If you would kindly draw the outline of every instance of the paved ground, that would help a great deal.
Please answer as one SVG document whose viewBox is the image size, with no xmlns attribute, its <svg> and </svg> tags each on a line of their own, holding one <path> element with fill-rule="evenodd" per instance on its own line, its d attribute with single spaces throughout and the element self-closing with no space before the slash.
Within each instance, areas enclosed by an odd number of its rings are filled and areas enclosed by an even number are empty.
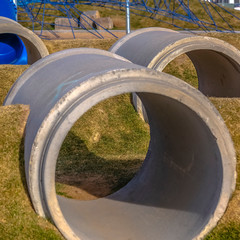
<svg viewBox="0 0 240 240">
<path fill-rule="evenodd" d="M 74 37 L 78 39 L 102 39 L 100 38 L 109 39 L 120 38 L 124 36 L 126 34 L 125 30 L 111 30 L 111 33 L 109 30 L 109 32 L 101 30 L 100 31 L 96 31 L 90 30 L 92 31 L 80 30 L 75 30 L 74 32 L 74 36 L 71 30 L 58 30 L 50 31 L 44 30 L 43 32 L 39 31 L 35 31 L 36 34 L 43 38 L 50 39 L 73 39 Z"/>
</svg>

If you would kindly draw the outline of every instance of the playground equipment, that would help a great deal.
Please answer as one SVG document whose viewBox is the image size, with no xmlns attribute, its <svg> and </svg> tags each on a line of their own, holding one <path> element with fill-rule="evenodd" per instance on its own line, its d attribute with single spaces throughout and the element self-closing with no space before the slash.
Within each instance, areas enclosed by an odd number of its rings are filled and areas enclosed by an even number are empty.
<svg viewBox="0 0 240 240">
<path fill-rule="evenodd" d="M 43 38 L 44 38 L 43 29 L 47 30 L 55 36 L 58 36 L 56 32 L 52 31 L 54 26 L 66 28 L 71 30 L 74 38 L 76 37 L 74 31 L 77 30 L 82 29 L 87 31 L 94 35 L 98 38 L 103 38 L 102 34 L 96 29 L 97 27 L 115 37 L 115 35 L 92 18 L 87 15 L 78 8 L 79 4 L 84 4 L 88 5 L 92 3 L 90 2 L 78 1 L 74 0 L 69 1 L 45 0 L 18 0 L 18 10 L 19 22 L 29 23 L 33 31 L 40 30 L 40 33 L 37 34 Z M 66 23 L 58 24 L 54 23 L 55 19 L 59 17 L 67 19 Z M 81 17 L 82 21 L 79 21 Z"/>
<path fill-rule="evenodd" d="M 13 0 L 1 0 L 0 5 L 0 64 L 13 64 L 18 65 L 31 64 L 37 60 L 49 54 L 42 41 L 33 33 L 16 22 L 17 8 Z"/>
<path fill-rule="evenodd" d="M 16 21 L 17 11 L 17 7 L 14 1 L 12 0 L 1 0 L 0 7 L 0 16 L 6 17 Z"/>
<path fill-rule="evenodd" d="M 31 109 L 25 131 L 25 169 L 29 193 L 36 212 L 40 215 L 50 218 L 67 239 L 96 240 L 96 239 L 115 240 L 129 239 L 136 240 L 177 239 L 181 240 L 200 239 L 208 233 L 216 224 L 224 212 L 235 185 L 235 172 L 236 160 L 234 148 L 230 136 L 222 118 L 207 98 L 196 89 L 176 78 L 164 73 L 136 65 L 121 57 L 112 53 L 95 49 L 71 49 L 52 54 L 40 60 L 26 70 L 23 74 L 15 83 L 5 100 L 5 105 L 14 104 L 28 104 Z M 143 165 L 135 177 L 124 187 L 118 191 L 106 197 L 90 201 L 83 201 L 65 198 L 57 195 L 55 187 L 55 172 L 58 153 L 65 137 L 75 122 L 79 118 L 93 106 L 105 99 L 128 92 L 136 92 L 146 108 L 149 121 L 151 138 L 147 155 Z"/>
<path fill-rule="evenodd" d="M 161 28 L 148 28 L 135 31 L 119 40 L 111 47 L 110 51 L 124 57 L 134 63 L 143 66 L 161 71 L 172 61 L 179 56 L 183 54 L 186 54 L 192 62 L 197 72 L 199 89 L 204 95 L 215 97 L 240 97 L 240 51 L 231 45 L 218 39 L 207 37 L 181 33 Z M 135 106 L 142 115 L 146 118 L 145 112 L 140 101 L 134 97 Z"/>
<path fill-rule="evenodd" d="M 4 17 L 0 17 L 0 64 L 31 64 L 43 57 L 48 55 L 48 51 L 46 47 L 42 41 L 38 36 L 28 29 L 23 27 L 18 23 L 13 20 Z"/>
<path fill-rule="evenodd" d="M 86 1 L 78 0 L 67 0 L 63 1 L 51 0 L 18 0 L 18 7 L 19 21 L 30 22 L 33 29 L 40 29 L 40 35 L 43 34 L 42 30 L 44 29 L 51 30 L 54 23 L 54 18 L 61 16 L 68 19 L 67 26 L 71 29 L 74 37 L 74 30 L 79 29 L 84 29 L 89 31 L 85 26 L 81 24 L 79 20 L 82 14 L 81 7 L 83 5 L 104 7 L 122 11 L 127 11 L 127 17 L 130 13 L 137 15 L 150 18 L 177 29 L 190 30 L 234 32 L 235 28 L 234 26 L 239 26 L 240 18 L 237 12 L 228 8 L 224 8 L 222 4 L 211 1 L 193 0 L 194 1 L 180 0 L 159 0 L 153 1 L 143 0 L 123 1 L 101 0 L 90 0 Z M 100 38 L 102 38 L 101 33 L 95 29 L 97 23 L 92 19 L 94 24 L 90 25 L 91 33 Z M 130 26 L 128 26 L 129 22 L 127 22 L 127 31 Z M 90 17 L 84 16 L 86 20 Z M 108 30 L 103 28 L 101 29 Z"/>
<path fill-rule="evenodd" d="M 1 31 L 0 40 L 0 64 L 27 64 L 27 53 L 23 43 L 20 38 L 16 35 L 14 34 L 6 33 L 0 30 Z M 13 0 L 2 0 L 0 4 L 0 15 L 1 17 L 5 17 L 13 20 L 16 21 L 17 12 L 17 8 Z M 3 25 L 8 24 L 10 23 L 6 23 L 6 18 L 4 24 L 2 18 L 0 19 L 1 29 Z M 13 22 L 9 20 L 9 21 L 12 26 Z"/>
</svg>

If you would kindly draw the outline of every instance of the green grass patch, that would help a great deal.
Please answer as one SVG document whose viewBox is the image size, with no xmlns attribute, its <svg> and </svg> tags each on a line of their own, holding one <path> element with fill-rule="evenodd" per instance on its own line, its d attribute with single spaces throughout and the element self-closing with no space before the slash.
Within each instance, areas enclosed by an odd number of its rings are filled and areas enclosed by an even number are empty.
<svg viewBox="0 0 240 240">
<path fill-rule="evenodd" d="M 117 39 L 101 39 L 103 40 L 97 39 L 87 39 L 89 40 L 81 39 L 69 39 L 65 40 L 44 40 L 44 42 L 49 51 L 50 54 L 56 52 L 67 49 L 74 48 L 96 48 L 104 50 L 108 50 L 113 44 L 116 40 Z"/>
<path fill-rule="evenodd" d="M 237 172 L 240 173 L 240 99 L 238 98 L 229 99 L 225 98 L 209 98 L 218 110 L 223 118 L 227 126 L 232 137 L 234 143 L 237 156 Z M 238 174 L 237 179 L 237 190 L 240 190 L 240 174 Z"/>
<path fill-rule="evenodd" d="M 239 240 L 240 238 L 240 223 L 231 222 L 227 225 L 222 224 L 215 228 L 205 239 L 206 240 Z"/>
<path fill-rule="evenodd" d="M 196 71 L 194 66 L 190 59 L 185 54 L 178 57 L 168 64 L 163 71 L 164 72 L 172 75 L 186 82 L 196 88 L 198 88 L 198 80 Z"/>
<path fill-rule="evenodd" d="M 91 188 L 93 188 L 94 180 L 97 185 L 101 179 L 108 187 L 108 194 L 112 193 L 125 185 L 129 181 L 130 181 L 141 166 L 147 152 L 149 141 L 149 126 L 141 120 L 131 104 L 131 98 L 130 94 L 124 94 L 106 100 L 98 104 L 92 108 L 79 119 L 72 128 L 66 138 L 63 144 L 59 155 L 56 174 L 57 180 L 64 184 L 68 184 L 80 187 L 83 180 L 81 176 L 86 176 L 91 178 Z M 75 176 L 75 182 L 71 176 Z M 60 194 L 64 194 L 62 189 Z M 90 177 L 94 175 L 94 179 Z"/>
<path fill-rule="evenodd" d="M 28 197 L 24 171 L 23 146 L 23 133 L 29 110 L 27 106 L 19 105 L 14 106 L 0 107 L 0 187 L 0 209 L 1 207 L 0 216 L 0 239 L 20 239 L 18 240 L 27 239 L 62 239 L 62 238 L 54 226 L 49 222 L 43 218 L 37 216 L 32 207 L 29 197 Z"/>
<path fill-rule="evenodd" d="M 0 104 L 2 105 L 5 98 L 11 87 L 16 80 L 28 67 L 28 65 L 22 66 L 24 65 L 0 65 L 0 85 L 1 83 L 0 92 Z"/>
</svg>

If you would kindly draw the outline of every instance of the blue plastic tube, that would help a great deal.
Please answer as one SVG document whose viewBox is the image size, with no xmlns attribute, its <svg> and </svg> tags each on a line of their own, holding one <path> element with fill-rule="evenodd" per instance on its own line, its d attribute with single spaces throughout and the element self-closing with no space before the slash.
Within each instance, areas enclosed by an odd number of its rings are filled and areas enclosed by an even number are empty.
<svg viewBox="0 0 240 240">
<path fill-rule="evenodd" d="M 0 64 L 7 64 L 22 65 L 26 65 L 28 62 L 28 58 L 26 49 L 23 42 L 22 41 L 17 35 L 8 33 L 2 33 L 4 34 L 0 34 Z M 16 5 L 14 4 L 13 0 L 0 0 L 0 16 L 6 17 L 16 21 L 17 11 Z"/>
</svg>

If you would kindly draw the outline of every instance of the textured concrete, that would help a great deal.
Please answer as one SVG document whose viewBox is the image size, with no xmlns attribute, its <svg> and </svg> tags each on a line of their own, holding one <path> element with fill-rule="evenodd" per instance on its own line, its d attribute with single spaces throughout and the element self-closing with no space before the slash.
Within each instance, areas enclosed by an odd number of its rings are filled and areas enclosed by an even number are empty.
<svg viewBox="0 0 240 240">
<path fill-rule="evenodd" d="M 231 45 L 218 39 L 190 34 L 185 34 L 162 28 L 147 28 L 135 31 L 119 40 L 111 47 L 110 51 L 126 58 L 136 64 L 161 71 L 172 61 L 180 55 L 185 54 L 190 58 L 196 69 L 199 83 L 199 89 L 204 95 L 215 97 L 240 97 L 240 51 Z M 135 102 L 136 108 L 142 108 L 141 102 L 137 107 Z"/>
<path fill-rule="evenodd" d="M 67 239 L 96 240 L 154 240 L 159 239 L 168 240 L 179 239 L 177 240 L 200 239 L 214 227 L 224 212 L 235 186 L 235 153 L 230 136 L 220 115 L 204 95 L 184 82 L 170 75 L 135 65 L 111 53 L 94 49 L 72 49 L 53 54 L 39 61 L 26 70 L 16 82 L 5 100 L 5 105 L 12 104 L 29 104 L 31 110 L 26 127 L 25 148 L 25 159 L 26 175 L 29 193 L 34 207 L 37 213 L 50 218 Z M 56 195 L 55 184 L 55 171 L 58 153 L 66 135 L 74 123 L 78 119 L 93 106 L 103 100 L 127 92 L 136 92 L 146 107 L 149 120 L 151 138 L 147 155 L 142 167 L 136 176 L 124 187 L 117 192 L 106 197 L 91 201 L 84 201 L 69 199 Z"/>
<path fill-rule="evenodd" d="M 199 90 L 208 96 L 221 97 L 240 97 L 240 51 L 231 45 L 221 40 L 213 38 L 188 34 L 184 34 L 164 29 L 153 28 L 142 29 L 125 36 L 117 42 L 111 47 L 110 51 L 122 56 L 134 63 L 161 71 L 166 67 L 166 65 L 179 56 L 186 53 L 193 63 L 197 72 L 199 83 Z"/>
</svg>

